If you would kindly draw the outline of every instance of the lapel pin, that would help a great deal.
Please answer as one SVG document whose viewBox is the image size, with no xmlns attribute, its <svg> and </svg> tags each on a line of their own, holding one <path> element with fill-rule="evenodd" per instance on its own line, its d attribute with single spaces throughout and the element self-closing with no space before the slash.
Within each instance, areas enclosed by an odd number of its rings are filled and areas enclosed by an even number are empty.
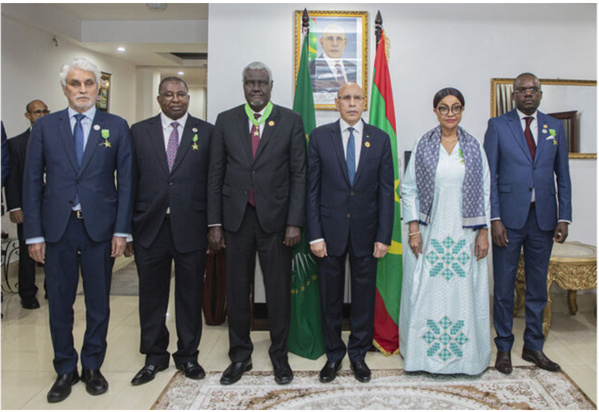
<svg viewBox="0 0 599 412">
<path fill-rule="evenodd" d="M 547 134 L 548 133 L 546 128 L 543 128 L 542 133 Z"/>
<path fill-rule="evenodd" d="M 272 127 L 272 125 L 273 127 L 275 123 L 272 119 L 271 121 L 269 121 L 268 125 Z"/>
<path fill-rule="evenodd" d="M 193 141 L 192 148 L 194 150 L 199 150 L 198 143 L 197 145 L 198 137 L 197 133 L 196 133 L 193 138 L 192 141 Z M 197 129 L 193 128 L 194 132 L 197 132 Z"/>
<path fill-rule="evenodd" d="M 193 133 L 197 133 L 198 131 L 198 129 L 194 127 L 192 130 Z"/>
<path fill-rule="evenodd" d="M 93 126 L 93 129 L 96 131 L 100 130 L 100 126 L 96 124 L 96 125 Z"/>
<path fill-rule="evenodd" d="M 365 147 L 368 147 L 366 148 L 370 147 L 370 142 L 365 142 Z"/>
</svg>

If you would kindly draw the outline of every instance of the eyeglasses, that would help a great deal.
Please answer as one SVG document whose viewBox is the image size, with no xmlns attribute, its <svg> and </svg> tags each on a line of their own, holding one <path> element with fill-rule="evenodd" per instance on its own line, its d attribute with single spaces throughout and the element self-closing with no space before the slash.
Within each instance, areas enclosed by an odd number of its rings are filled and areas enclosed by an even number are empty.
<svg viewBox="0 0 599 412">
<path fill-rule="evenodd" d="M 526 88 L 522 87 L 515 89 L 515 93 L 520 94 L 529 94 L 527 93 L 533 94 L 537 94 L 541 92 L 542 92 L 540 88 L 534 87 Z"/>
<path fill-rule="evenodd" d="M 173 100 L 175 96 L 180 100 L 184 100 L 188 98 L 188 94 L 185 92 L 179 92 L 175 94 L 173 93 L 168 92 L 160 95 L 163 98 L 168 101 Z"/>
<path fill-rule="evenodd" d="M 452 114 L 457 115 L 458 115 L 462 112 L 464 107 L 460 105 L 455 105 L 451 107 L 451 110 L 448 106 L 444 105 L 438 105 L 437 110 L 440 114 L 444 116 L 448 115 L 450 110 Z"/>
<path fill-rule="evenodd" d="M 46 115 L 50 113 L 50 110 L 46 110 L 48 109 L 44 110 L 38 110 L 28 112 L 37 116 L 43 115 L 41 114 Z"/>
<path fill-rule="evenodd" d="M 363 100 L 363 96 L 361 95 L 345 95 L 343 96 L 339 96 L 338 99 L 346 102 L 350 102 L 353 99 L 358 102 L 360 102 Z"/>
<path fill-rule="evenodd" d="M 263 80 L 244 80 L 243 83 L 246 86 L 254 87 L 257 86 L 263 88 L 261 87 L 266 87 L 270 84 L 269 81 Z"/>
</svg>

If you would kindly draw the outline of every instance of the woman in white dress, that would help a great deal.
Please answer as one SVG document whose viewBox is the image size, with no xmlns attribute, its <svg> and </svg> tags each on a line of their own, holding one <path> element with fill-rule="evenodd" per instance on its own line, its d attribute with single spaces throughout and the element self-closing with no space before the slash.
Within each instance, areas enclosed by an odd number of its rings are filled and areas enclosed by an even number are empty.
<svg viewBox="0 0 599 412">
<path fill-rule="evenodd" d="M 402 185 L 403 220 L 409 224 L 408 236 L 410 251 L 404 254 L 404 272 L 399 325 L 400 351 L 404 359 L 404 370 L 446 374 L 463 373 L 473 375 L 483 372 L 489 364 L 491 346 L 487 257 L 489 247 L 488 234 L 490 210 L 490 177 L 486 156 L 481 144 L 459 126 L 465 104 L 463 96 L 457 89 L 444 88 L 435 95 L 433 106 L 440 124 L 425 134 L 416 142 Z"/>
</svg>

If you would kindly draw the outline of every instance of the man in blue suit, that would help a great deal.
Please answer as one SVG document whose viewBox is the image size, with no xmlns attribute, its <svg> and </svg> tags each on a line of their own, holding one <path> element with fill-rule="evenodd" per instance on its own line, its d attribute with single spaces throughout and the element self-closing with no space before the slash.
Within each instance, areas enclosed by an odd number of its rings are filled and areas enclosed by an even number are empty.
<svg viewBox="0 0 599 412">
<path fill-rule="evenodd" d="M 564 243 L 568 234 L 568 225 L 572 220 L 571 189 L 568 160 L 568 149 L 562 122 L 536 110 L 543 96 L 539 79 L 531 73 L 523 73 L 515 79 L 512 97 L 517 109 L 489 121 L 484 143 L 491 174 L 491 212 L 493 247 L 494 287 L 494 300 L 493 317 L 497 335 L 495 341 L 498 350 L 495 368 L 506 375 L 512 372 L 511 351 L 514 339 L 512 332 L 515 281 L 518 262 L 522 247 L 524 251 L 526 286 L 526 325 L 522 358 L 546 370 L 555 371 L 560 369 L 559 365 L 548 358 L 543 351 L 544 338 L 542 322 L 544 308 L 547 302 L 547 273 L 553 242 Z"/>
<path fill-rule="evenodd" d="M 73 340 L 73 304 L 76 298 L 80 264 L 85 297 L 87 326 L 81 351 L 82 379 L 89 394 L 96 395 L 106 392 L 108 384 L 100 371 L 106 352 L 106 339 L 109 317 L 109 292 L 114 258 L 122 254 L 131 230 L 132 202 L 132 161 L 130 132 L 126 121 L 120 117 L 96 110 L 95 105 L 101 71 L 91 62 L 78 58 L 63 66 L 60 75 L 63 91 L 69 102 L 69 108 L 38 119 L 31 133 L 26 156 L 24 183 L 24 234 L 32 259 L 45 264 L 51 336 L 54 349 L 54 367 L 58 376 L 47 396 L 48 403 L 63 401 L 71 393 L 71 386 L 79 382 L 78 357 Z M 44 172 L 46 176 L 45 188 L 42 195 L 42 185 Z"/>
<path fill-rule="evenodd" d="M 381 130 L 362 121 L 361 117 L 365 104 L 362 89 L 354 83 L 348 83 L 339 89 L 336 105 L 341 117 L 339 121 L 313 129 L 310 138 L 308 160 L 308 183 L 306 209 L 307 238 L 310 243 L 312 252 L 319 258 L 322 330 L 325 338 L 327 361 L 320 373 L 320 382 L 327 383 L 334 380 L 347 351 L 355 378 L 362 382 L 369 382 L 371 373 L 365 362 L 366 353 L 372 345 L 373 337 L 377 258 L 384 257 L 391 242 L 394 200 L 394 179 L 392 153 L 389 136 Z M 341 337 L 346 256 L 349 255 L 351 274 L 351 309 L 350 318 L 351 332 L 347 349 Z"/>
</svg>

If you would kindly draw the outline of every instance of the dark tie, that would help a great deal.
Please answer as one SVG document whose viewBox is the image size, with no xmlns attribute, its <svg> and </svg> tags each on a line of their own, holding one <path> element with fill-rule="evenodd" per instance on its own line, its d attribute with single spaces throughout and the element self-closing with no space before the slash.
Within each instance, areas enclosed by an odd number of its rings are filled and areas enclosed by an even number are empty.
<svg viewBox="0 0 599 412">
<path fill-rule="evenodd" d="M 251 138 L 252 154 L 254 158 L 256 154 L 260 140 L 260 126 L 252 123 L 251 134 Z M 253 206 L 255 206 L 254 196 L 253 185 L 251 186 L 248 202 Z M 257 113 L 253 113 L 256 120 L 260 118 L 261 114 Z"/>
<path fill-rule="evenodd" d="M 179 142 L 179 134 L 178 130 L 179 122 L 171 122 L 172 130 L 167 145 L 167 150 L 166 150 L 169 173 L 172 169 L 176 156 L 178 148 Z"/>
<path fill-rule="evenodd" d="M 529 150 L 532 158 L 534 161 L 536 151 L 536 147 L 532 133 L 530 129 L 530 126 L 531 122 L 535 119 L 532 117 L 525 117 L 526 125 L 525 131 L 524 132 Z"/>
<path fill-rule="evenodd" d="M 355 140 L 353 132 L 355 130 L 353 127 L 349 127 L 348 129 L 350 133 L 347 148 L 346 160 L 347 166 L 347 170 L 350 183 L 350 186 L 354 186 L 353 185 L 355 174 L 356 165 L 355 154 Z"/>
<path fill-rule="evenodd" d="M 81 165 L 81 161 L 83 156 L 84 148 L 84 133 L 81 121 L 86 117 L 82 114 L 75 114 L 76 122 L 74 129 L 74 133 L 76 153 L 79 167 Z"/>
<path fill-rule="evenodd" d="M 340 85 L 342 85 L 346 84 L 345 78 L 344 78 L 342 69 L 340 64 L 338 62 L 335 66 L 336 71 L 336 75 L 337 81 Z"/>
</svg>

